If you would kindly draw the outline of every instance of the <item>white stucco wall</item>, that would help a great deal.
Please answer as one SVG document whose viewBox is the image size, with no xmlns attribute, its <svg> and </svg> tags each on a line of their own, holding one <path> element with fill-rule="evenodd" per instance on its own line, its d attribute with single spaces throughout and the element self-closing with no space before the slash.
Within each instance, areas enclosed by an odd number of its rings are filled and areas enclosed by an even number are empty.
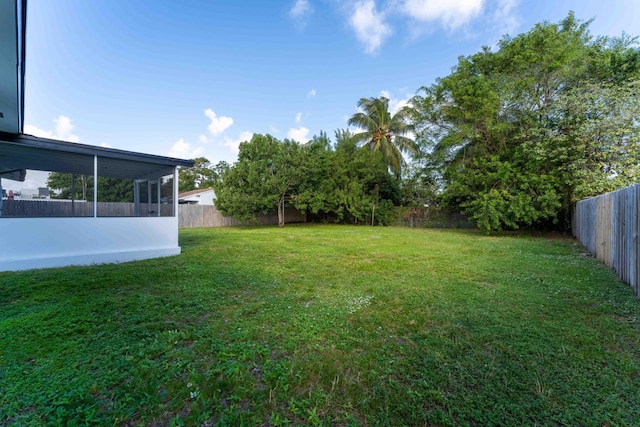
<svg viewBox="0 0 640 427">
<path fill-rule="evenodd" d="M 178 237 L 178 217 L 75 218 L 0 218 L 0 271 L 10 271 L 76 265 L 84 265 L 106 263 L 116 263 L 179 254 Z"/>
</svg>

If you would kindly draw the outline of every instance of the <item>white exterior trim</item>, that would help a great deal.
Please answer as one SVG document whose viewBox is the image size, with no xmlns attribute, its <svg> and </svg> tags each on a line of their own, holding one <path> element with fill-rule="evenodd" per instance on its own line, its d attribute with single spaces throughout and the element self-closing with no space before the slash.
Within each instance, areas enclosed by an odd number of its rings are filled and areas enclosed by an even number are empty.
<svg viewBox="0 0 640 427">
<path fill-rule="evenodd" d="M 73 265 L 86 265 L 106 263 L 118 263 L 180 254 L 181 250 L 178 244 L 178 216 L 172 217 L 156 217 L 40 218 L 0 218 L 0 271 L 12 271 Z"/>
<path fill-rule="evenodd" d="M 179 191 L 178 193 L 179 185 L 179 170 L 176 166 L 176 168 L 174 168 L 173 177 L 173 200 L 174 214 L 177 218 L 179 215 L 178 211 L 179 201 L 178 199 L 179 195 Z"/>
<path fill-rule="evenodd" d="M 93 193 L 93 217 L 97 219 L 97 205 L 98 197 L 97 193 L 98 185 L 97 186 L 98 180 L 98 158 L 95 154 L 94 157 L 94 167 L 93 176 L 94 180 Z"/>
</svg>

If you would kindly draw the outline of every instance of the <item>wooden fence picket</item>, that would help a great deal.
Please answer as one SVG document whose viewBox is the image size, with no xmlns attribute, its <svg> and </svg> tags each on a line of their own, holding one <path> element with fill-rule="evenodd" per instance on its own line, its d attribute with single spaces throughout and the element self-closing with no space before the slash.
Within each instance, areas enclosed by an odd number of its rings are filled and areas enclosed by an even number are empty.
<svg viewBox="0 0 640 427">
<path fill-rule="evenodd" d="M 640 229 L 640 184 L 639 184 L 578 202 L 575 209 L 572 222 L 573 235 L 598 259 L 614 270 L 620 279 L 632 287 L 636 295 L 640 298 L 640 241 L 639 237 Z"/>
</svg>

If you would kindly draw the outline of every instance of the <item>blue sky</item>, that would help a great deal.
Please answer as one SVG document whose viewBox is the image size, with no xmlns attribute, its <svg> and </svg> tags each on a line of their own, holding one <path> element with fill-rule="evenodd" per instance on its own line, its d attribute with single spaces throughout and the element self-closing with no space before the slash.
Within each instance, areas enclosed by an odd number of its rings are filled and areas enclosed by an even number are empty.
<svg viewBox="0 0 640 427">
<path fill-rule="evenodd" d="M 559 22 L 572 9 L 580 20 L 595 19 L 590 28 L 593 35 L 640 35 L 640 4 L 637 0 L 583 1 L 565 0 L 358 0 L 216 1 L 112 0 L 28 0 L 25 133 L 71 141 L 183 158 L 205 156 L 213 163 L 236 160 L 238 143 L 256 133 L 269 133 L 277 137 L 306 141 L 323 130 L 332 138 L 334 129 L 345 128 L 360 98 L 387 95 L 393 106 L 401 105 L 420 88 L 449 73 L 460 55 L 472 55 L 484 45 L 492 46 L 504 34 L 514 35 L 525 32 L 539 21 Z"/>
</svg>

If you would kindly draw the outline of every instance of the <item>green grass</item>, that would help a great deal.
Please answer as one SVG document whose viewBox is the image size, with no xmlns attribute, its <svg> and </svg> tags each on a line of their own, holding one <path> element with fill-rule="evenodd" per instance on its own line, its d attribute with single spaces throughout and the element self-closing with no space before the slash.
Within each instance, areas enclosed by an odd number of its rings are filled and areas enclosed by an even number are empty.
<svg viewBox="0 0 640 427">
<path fill-rule="evenodd" d="M 632 291 L 572 240 L 555 236 L 508 235 L 488 236 L 474 232 L 338 226 L 288 226 L 284 228 L 229 228 L 184 230 L 180 233 L 182 256 L 124 264 L 0 274 L 0 425 L 384 425 L 525 425 L 640 426 L 640 305 Z"/>
</svg>

